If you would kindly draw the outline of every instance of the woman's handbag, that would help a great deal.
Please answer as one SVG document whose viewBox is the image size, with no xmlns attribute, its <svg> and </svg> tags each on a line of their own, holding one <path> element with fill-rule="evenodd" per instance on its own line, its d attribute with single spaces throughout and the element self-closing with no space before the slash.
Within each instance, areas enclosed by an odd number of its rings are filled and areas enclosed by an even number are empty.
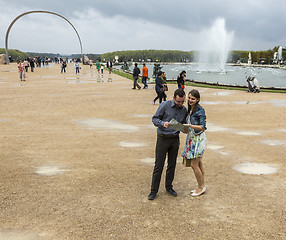
<svg viewBox="0 0 286 240">
<path fill-rule="evenodd" d="M 191 159 L 182 158 L 184 159 L 183 160 L 182 164 L 186 167 L 191 167 Z"/>
<path fill-rule="evenodd" d="M 184 89 L 186 87 L 183 85 L 181 85 L 181 89 Z"/>
</svg>

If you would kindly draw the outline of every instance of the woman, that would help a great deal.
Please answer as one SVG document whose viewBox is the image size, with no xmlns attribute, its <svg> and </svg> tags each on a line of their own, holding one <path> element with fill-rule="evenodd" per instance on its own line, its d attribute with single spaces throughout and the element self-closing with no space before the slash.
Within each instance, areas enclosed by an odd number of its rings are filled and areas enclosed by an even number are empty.
<svg viewBox="0 0 286 240">
<path fill-rule="evenodd" d="M 155 90 L 157 94 L 157 98 L 156 96 L 154 100 L 153 99 L 153 104 L 155 104 L 156 100 L 159 99 L 159 102 L 161 105 L 162 101 L 163 97 L 164 99 L 164 89 L 163 72 L 161 71 L 159 71 L 157 76 L 156 79 L 155 84 L 156 82 L 155 86 Z"/>
<path fill-rule="evenodd" d="M 199 103 L 200 99 L 200 93 L 194 89 L 189 92 L 188 97 L 188 113 L 186 121 L 188 123 L 185 125 L 189 127 L 189 131 L 186 139 L 186 143 L 182 155 L 186 162 L 190 161 L 190 164 L 194 172 L 198 185 L 196 189 L 191 191 L 191 196 L 198 196 L 202 194 L 206 191 L 206 187 L 204 181 L 204 174 L 205 172 L 203 164 L 202 159 L 206 144 L 206 136 L 204 131 L 206 130 L 206 118 L 205 111 Z"/>
<path fill-rule="evenodd" d="M 186 74 L 186 72 L 184 69 L 179 75 L 177 78 L 178 89 L 179 88 L 185 89 L 184 88 Z"/>
<path fill-rule="evenodd" d="M 25 81 L 25 76 L 24 67 L 21 62 L 21 60 L 19 60 L 18 65 L 17 65 L 20 78 L 20 81 Z"/>
</svg>

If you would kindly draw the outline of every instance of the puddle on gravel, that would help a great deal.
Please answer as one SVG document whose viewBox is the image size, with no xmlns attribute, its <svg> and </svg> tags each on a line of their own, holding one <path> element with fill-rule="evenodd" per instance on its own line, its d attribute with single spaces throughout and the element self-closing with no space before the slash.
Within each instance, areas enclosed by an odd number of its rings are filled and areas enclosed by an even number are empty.
<svg viewBox="0 0 286 240">
<path fill-rule="evenodd" d="M 242 105 L 245 104 L 249 104 L 249 101 L 233 101 L 233 103 Z"/>
<path fill-rule="evenodd" d="M 156 127 L 152 124 L 147 124 L 143 126 L 143 127 L 154 130 L 158 128 Z"/>
<path fill-rule="evenodd" d="M 225 147 L 217 145 L 212 144 L 208 144 L 207 143 L 206 148 L 214 151 L 219 153 L 223 155 L 227 155 L 229 154 L 225 152 L 220 150 L 221 149 Z"/>
<path fill-rule="evenodd" d="M 222 149 L 224 147 L 222 146 L 210 144 L 207 144 L 207 149 L 216 150 Z"/>
<path fill-rule="evenodd" d="M 100 118 L 92 118 L 94 119 L 79 120 L 75 120 L 75 122 L 76 122 L 83 126 L 89 128 L 87 129 L 92 129 L 111 130 L 118 130 L 126 132 L 134 132 L 139 131 L 140 128 L 136 126 L 126 124 L 116 121 Z"/>
<path fill-rule="evenodd" d="M 226 92 L 218 92 L 211 94 L 213 95 L 226 96 L 233 94 L 234 94 L 234 92 L 230 92 L 224 91 Z"/>
<path fill-rule="evenodd" d="M 53 78 L 57 78 L 57 76 L 43 75 L 45 76 L 41 76 L 41 78 L 45 78 L 48 79 Z"/>
<path fill-rule="evenodd" d="M 286 140 L 262 140 L 261 143 L 272 146 L 277 146 L 286 145 Z"/>
<path fill-rule="evenodd" d="M 261 134 L 261 133 L 249 131 L 239 131 L 241 132 L 237 132 L 235 133 L 239 135 L 250 136 L 260 136 Z"/>
<path fill-rule="evenodd" d="M 140 160 L 141 162 L 146 164 L 151 165 L 153 166 L 155 162 L 155 159 L 154 158 L 150 158 L 146 157 L 147 158 L 144 158 Z"/>
<path fill-rule="evenodd" d="M 204 105 L 214 105 L 225 104 L 226 102 L 212 101 L 201 101 L 201 104 Z"/>
<path fill-rule="evenodd" d="M 134 142 L 121 142 L 120 141 L 119 146 L 124 147 L 130 148 L 135 147 L 141 147 L 148 146 L 148 145 L 144 143 Z"/>
<path fill-rule="evenodd" d="M 273 99 L 273 100 L 266 101 L 268 102 L 275 106 L 279 106 L 286 107 L 286 100 Z"/>
<path fill-rule="evenodd" d="M 0 233 L 0 240 L 49 240 L 51 239 L 49 235 L 49 234 L 42 232 L 44 233 L 35 234 L 37 233 L 32 233 L 16 231 L 12 231 L 14 232 L 10 232 Z"/>
<path fill-rule="evenodd" d="M 66 81 L 66 83 L 83 83 L 86 81 L 82 80 L 68 80 L 70 81 Z"/>
<path fill-rule="evenodd" d="M 276 172 L 277 172 L 277 168 L 271 166 L 267 164 L 255 163 L 240 163 L 242 164 L 237 164 L 233 167 L 234 169 L 235 170 L 242 173 L 255 175 L 272 174 Z"/>
<path fill-rule="evenodd" d="M 154 115 L 142 114 L 135 114 L 131 115 L 131 117 L 138 118 L 149 118 L 153 116 Z"/>
<path fill-rule="evenodd" d="M 229 129 L 224 127 L 218 126 L 217 126 L 211 123 L 207 123 L 207 130 L 205 131 L 210 132 L 219 132 L 226 131 Z"/>
<path fill-rule="evenodd" d="M 59 168 L 61 167 L 55 166 L 40 166 L 42 167 L 38 167 L 36 171 L 37 174 L 45 176 L 50 176 L 62 174 L 62 173 L 68 171 L 64 169 Z"/>
</svg>

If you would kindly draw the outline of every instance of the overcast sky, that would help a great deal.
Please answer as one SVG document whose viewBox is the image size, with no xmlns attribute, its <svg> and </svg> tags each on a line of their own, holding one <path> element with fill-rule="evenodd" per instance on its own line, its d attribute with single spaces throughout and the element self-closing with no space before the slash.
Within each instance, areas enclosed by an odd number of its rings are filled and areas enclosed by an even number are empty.
<svg viewBox="0 0 286 240">
<path fill-rule="evenodd" d="M 76 28 L 82 41 L 83 53 L 102 53 L 120 50 L 156 49 L 192 51 L 204 49 L 210 39 L 218 38 L 218 41 L 223 42 L 225 38 L 214 36 L 217 32 L 220 35 L 233 36 L 230 48 L 234 50 L 267 50 L 279 45 L 286 46 L 286 18 L 285 14 L 286 6 L 286 0 L 176 0 L 172 1 L 162 0 L 146 0 L 142 1 L 132 0 L 21 0 L 0 0 L 0 48 L 5 48 L 5 37 L 9 24 L 19 15 L 28 11 L 43 10 L 55 12 L 67 18 Z M 39 13 L 26 15 L 16 21 L 10 31 L 8 45 L 9 49 L 18 49 L 22 51 L 41 52 L 50 52 L 63 54 L 80 53 L 80 47 L 78 39 L 72 27 L 63 19 L 54 15 Z M 215 26 L 218 21 L 223 22 L 223 18 L 225 22 L 225 29 L 216 30 Z"/>
</svg>

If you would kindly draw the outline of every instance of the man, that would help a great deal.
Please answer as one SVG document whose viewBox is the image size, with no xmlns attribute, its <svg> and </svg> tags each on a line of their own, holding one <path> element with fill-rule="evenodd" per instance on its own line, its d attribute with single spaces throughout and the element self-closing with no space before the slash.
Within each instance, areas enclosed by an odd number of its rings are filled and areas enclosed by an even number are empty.
<svg viewBox="0 0 286 240">
<path fill-rule="evenodd" d="M 164 91 L 163 91 L 164 89 L 163 80 L 162 76 L 163 78 L 163 72 L 161 71 L 159 71 L 155 81 L 155 90 L 157 94 L 157 98 L 156 96 L 154 100 L 153 99 L 153 104 L 155 104 L 156 100 L 159 99 L 159 102 L 161 105 L 163 96 Z"/>
<path fill-rule="evenodd" d="M 138 65 L 136 62 L 135 65 L 133 72 L 133 78 L 134 82 L 133 86 L 132 90 L 133 89 L 135 90 L 137 86 L 140 91 L 141 87 L 137 82 L 138 78 L 139 78 L 140 70 L 137 66 L 138 66 Z"/>
<path fill-rule="evenodd" d="M 253 85 L 254 91 L 255 93 L 259 93 L 260 92 L 260 88 L 259 83 L 256 77 L 253 77 Z"/>
<path fill-rule="evenodd" d="M 174 178 L 176 163 L 179 147 L 179 131 L 169 128 L 170 124 L 169 122 L 172 118 L 176 119 L 179 123 L 184 123 L 187 115 L 187 109 L 183 105 L 185 101 L 185 93 L 182 89 L 178 89 L 174 92 L 174 96 L 172 100 L 166 101 L 159 105 L 158 109 L 152 119 L 153 124 L 158 127 L 157 130 L 157 140 L 155 154 L 155 164 L 152 179 L 151 192 L 148 197 L 149 200 L 154 200 L 159 189 L 160 182 L 162 173 L 164 166 L 167 152 L 168 154 L 168 164 L 166 172 L 165 187 L 167 192 L 176 198 L 177 194 L 173 188 L 172 183 Z"/>
<path fill-rule="evenodd" d="M 142 74 L 142 82 L 144 85 L 143 89 L 149 88 L 148 87 L 147 83 L 148 75 L 148 69 L 145 64 L 146 63 L 143 63 Z"/>
<path fill-rule="evenodd" d="M 112 62 L 108 59 L 107 63 L 107 67 L 109 70 L 109 74 L 111 74 L 112 70 Z"/>
</svg>

